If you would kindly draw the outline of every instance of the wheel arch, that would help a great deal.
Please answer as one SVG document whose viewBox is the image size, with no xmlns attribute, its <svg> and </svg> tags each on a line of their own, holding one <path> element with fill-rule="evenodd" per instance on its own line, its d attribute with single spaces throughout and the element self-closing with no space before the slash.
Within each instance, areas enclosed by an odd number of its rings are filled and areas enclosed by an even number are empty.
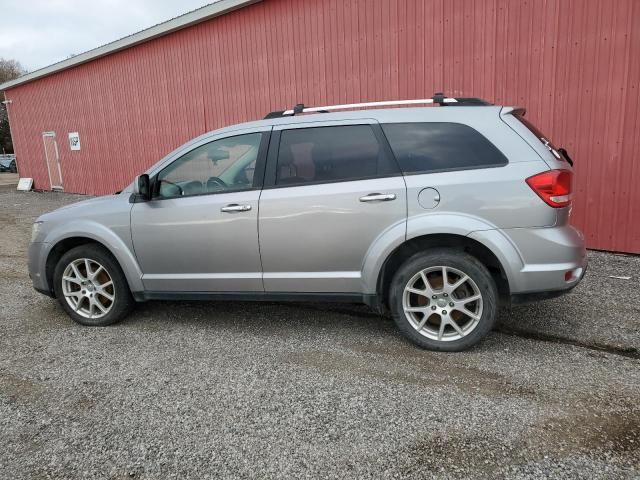
<svg viewBox="0 0 640 480">
<path fill-rule="evenodd" d="M 434 248 L 445 248 L 463 251 L 473 256 L 486 266 L 495 282 L 501 299 L 509 299 L 510 289 L 508 275 L 502 263 L 496 254 L 488 247 L 479 241 L 464 235 L 446 233 L 444 234 L 428 234 L 414 237 L 397 246 L 386 258 L 378 274 L 376 286 L 376 293 L 381 304 L 388 308 L 388 303 L 389 290 L 393 276 L 399 267 L 409 258 L 416 253 Z"/>
<path fill-rule="evenodd" d="M 65 253 L 74 248 L 82 245 L 91 244 L 96 244 L 103 248 L 113 256 L 123 272 L 127 281 L 130 291 L 135 292 L 142 291 L 143 289 L 141 278 L 142 274 L 132 253 L 115 233 L 110 230 L 106 236 L 96 235 L 89 231 L 82 232 L 70 232 L 59 237 L 54 241 L 48 242 L 51 246 L 46 256 L 44 268 L 48 290 L 53 291 L 53 276 L 55 268 L 60 259 Z"/>
</svg>

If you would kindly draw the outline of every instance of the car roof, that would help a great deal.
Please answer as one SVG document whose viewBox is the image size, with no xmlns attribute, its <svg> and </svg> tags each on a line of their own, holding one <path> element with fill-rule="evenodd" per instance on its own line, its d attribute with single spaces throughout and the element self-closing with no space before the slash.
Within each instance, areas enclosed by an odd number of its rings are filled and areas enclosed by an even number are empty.
<svg viewBox="0 0 640 480">
<path fill-rule="evenodd" d="M 288 125 L 292 126 L 316 123 L 320 125 L 332 122 L 355 120 L 372 120 L 382 123 L 438 122 L 484 125 L 490 125 L 490 121 L 500 121 L 500 112 L 503 107 L 494 105 L 474 106 L 431 106 L 427 107 L 379 108 L 342 111 L 336 111 L 328 113 L 309 113 L 264 119 L 231 125 L 205 133 L 191 140 L 169 153 L 150 168 L 147 173 L 151 172 L 165 163 L 169 159 L 205 141 L 210 141 L 215 137 L 223 136 L 236 132 L 255 130 L 267 130 L 273 127 Z"/>
<path fill-rule="evenodd" d="M 379 108 L 320 113 L 300 114 L 252 121 L 228 126 L 209 132 L 209 134 L 223 134 L 231 131 L 273 126 L 292 125 L 304 123 L 327 122 L 346 120 L 368 119 L 375 120 L 381 123 L 397 123 L 422 121 L 427 122 L 448 122 L 465 123 L 465 119 L 481 117 L 497 119 L 502 106 L 490 105 L 488 106 L 449 106 L 445 107 L 437 106 L 402 108 Z"/>
</svg>

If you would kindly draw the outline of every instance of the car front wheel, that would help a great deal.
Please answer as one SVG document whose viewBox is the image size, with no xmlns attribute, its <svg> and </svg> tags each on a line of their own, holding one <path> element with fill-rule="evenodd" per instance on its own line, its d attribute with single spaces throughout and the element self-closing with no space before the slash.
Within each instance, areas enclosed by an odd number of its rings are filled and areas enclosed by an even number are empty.
<svg viewBox="0 0 640 480">
<path fill-rule="evenodd" d="M 418 253 L 407 260 L 397 271 L 392 282 L 390 294 L 390 305 L 396 325 L 406 337 L 423 348 L 441 351 L 461 351 L 474 345 L 492 329 L 496 318 L 497 290 L 492 277 L 484 265 L 471 255 L 456 250 L 441 249 Z"/>
<path fill-rule="evenodd" d="M 125 277 L 118 263 L 108 251 L 96 244 L 89 244 L 76 247 L 65 253 L 56 266 L 54 273 L 54 289 L 59 302 L 72 319 L 81 324 L 93 326 L 105 326 L 119 321 L 131 310 L 135 303 L 132 297 Z"/>
</svg>

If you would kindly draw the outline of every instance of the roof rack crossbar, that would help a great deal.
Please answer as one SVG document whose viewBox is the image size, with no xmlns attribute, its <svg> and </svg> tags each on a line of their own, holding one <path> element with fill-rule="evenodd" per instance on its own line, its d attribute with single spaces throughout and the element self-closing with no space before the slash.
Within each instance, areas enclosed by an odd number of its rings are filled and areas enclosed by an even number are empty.
<svg viewBox="0 0 640 480">
<path fill-rule="evenodd" d="M 263 118 L 267 119 L 288 116 L 293 116 L 300 113 L 327 113 L 333 110 L 340 110 L 370 107 L 392 106 L 403 105 L 432 104 L 436 103 L 442 105 L 460 106 L 467 105 L 491 105 L 487 102 L 478 98 L 459 98 L 445 97 L 443 93 L 436 93 L 432 98 L 424 99 L 383 101 L 336 105 L 312 107 L 305 107 L 303 103 L 296 104 L 294 108 L 282 111 L 276 111 L 270 113 Z"/>
</svg>

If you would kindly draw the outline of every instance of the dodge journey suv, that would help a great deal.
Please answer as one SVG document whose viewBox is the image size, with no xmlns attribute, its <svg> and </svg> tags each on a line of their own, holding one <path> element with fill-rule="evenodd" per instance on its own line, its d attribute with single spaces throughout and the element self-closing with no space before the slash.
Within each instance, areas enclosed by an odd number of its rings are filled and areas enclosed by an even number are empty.
<svg viewBox="0 0 640 480">
<path fill-rule="evenodd" d="M 583 235 L 569 224 L 572 195 L 572 162 L 565 150 L 557 148 L 524 118 L 523 108 L 495 106 L 475 98 L 449 98 L 437 93 L 432 99 L 397 101 L 305 108 L 302 104 L 281 112 L 272 112 L 263 120 L 231 126 L 202 135 L 170 153 L 118 194 L 76 203 L 41 216 L 34 224 L 29 256 L 29 272 L 36 290 L 57 299 L 73 320 L 85 325 L 109 325 L 123 318 L 137 302 L 158 299 L 212 299 L 362 302 L 381 312 L 391 312 L 399 330 L 414 343 L 433 350 L 459 351 L 476 343 L 493 328 L 499 304 L 548 298 L 571 290 L 584 275 L 587 264 Z"/>
</svg>

